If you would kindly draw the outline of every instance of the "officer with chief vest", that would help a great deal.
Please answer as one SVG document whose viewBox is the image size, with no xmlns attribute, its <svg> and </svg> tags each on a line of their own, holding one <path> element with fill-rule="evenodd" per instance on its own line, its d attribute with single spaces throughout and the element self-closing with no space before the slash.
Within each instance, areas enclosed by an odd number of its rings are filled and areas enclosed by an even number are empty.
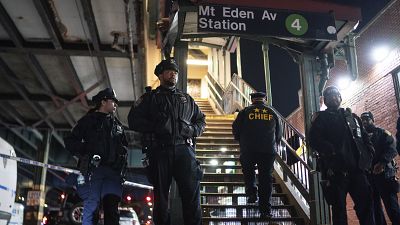
<svg viewBox="0 0 400 225">
<path fill-rule="evenodd" d="M 248 197 L 247 203 L 255 203 L 257 200 L 257 190 L 255 169 L 257 168 L 259 173 L 259 180 L 258 191 L 260 215 L 264 218 L 272 217 L 270 200 L 272 191 L 272 177 L 273 165 L 276 154 L 276 145 L 280 140 L 282 136 L 280 121 L 277 115 L 272 108 L 266 105 L 266 94 L 262 92 L 251 93 L 251 98 L 252 104 L 240 111 L 232 126 L 234 138 L 240 142 L 240 160 L 242 167 L 246 189 L 246 194 Z"/>
</svg>

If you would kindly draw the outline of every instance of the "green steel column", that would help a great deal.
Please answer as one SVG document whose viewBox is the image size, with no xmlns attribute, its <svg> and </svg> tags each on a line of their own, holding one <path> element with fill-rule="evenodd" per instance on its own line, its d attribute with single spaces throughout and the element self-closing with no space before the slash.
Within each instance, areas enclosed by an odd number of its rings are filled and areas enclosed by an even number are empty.
<svg viewBox="0 0 400 225">
<path fill-rule="evenodd" d="M 34 214 L 36 214 L 38 220 L 37 221 L 37 225 L 41 225 L 41 221 L 43 216 L 45 200 L 46 195 L 46 191 L 45 187 L 46 183 L 47 168 L 43 167 L 36 167 L 35 179 L 35 183 L 34 188 L 36 191 L 40 191 L 40 203 L 39 205 L 35 207 L 36 211 Z M 44 136 L 42 146 L 37 153 L 37 160 L 44 163 L 48 163 L 50 144 L 51 144 L 52 130 L 47 130 L 49 131 L 46 131 Z"/>
<path fill-rule="evenodd" d="M 177 87 L 184 92 L 187 92 L 187 76 L 188 78 L 187 71 L 187 64 L 186 62 L 188 54 L 188 42 L 179 41 L 175 44 L 174 49 L 174 57 L 179 67 L 179 75 L 178 80 Z"/>
<path fill-rule="evenodd" d="M 301 83 L 303 95 L 304 105 L 304 111 L 305 129 L 307 135 L 311 125 L 311 120 L 313 112 L 319 111 L 319 95 L 317 79 L 316 58 L 316 56 L 311 54 L 302 54 L 299 59 L 301 78 Z M 309 173 L 309 186 L 311 199 L 310 202 L 310 216 L 311 224 L 313 225 L 330 224 L 330 214 L 329 207 L 326 203 L 323 197 L 322 191 L 319 182 L 321 177 L 319 173 Z M 310 157 L 308 163 L 315 171 L 316 165 L 316 161 L 315 157 Z M 307 143 L 307 148 L 311 156 L 313 155 L 312 150 Z"/>
<path fill-rule="evenodd" d="M 271 82 L 270 77 L 269 58 L 269 43 L 265 40 L 264 39 L 262 46 L 262 47 L 264 62 L 265 80 L 266 86 L 267 104 L 271 106 L 272 106 L 272 99 Z"/>
<path fill-rule="evenodd" d="M 179 67 L 179 74 L 177 87 L 184 92 L 187 92 L 187 64 L 186 62 L 188 54 L 188 42 L 178 41 L 174 47 L 174 57 Z M 171 184 L 170 193 L 169 193 L 171 209 L 170 208 L 171 216 L 171 224 L 184 224 L 183 219 L 182 207 L 181 200 L 179 193 L 178 187 L 174 179 Z"/>
</svg>

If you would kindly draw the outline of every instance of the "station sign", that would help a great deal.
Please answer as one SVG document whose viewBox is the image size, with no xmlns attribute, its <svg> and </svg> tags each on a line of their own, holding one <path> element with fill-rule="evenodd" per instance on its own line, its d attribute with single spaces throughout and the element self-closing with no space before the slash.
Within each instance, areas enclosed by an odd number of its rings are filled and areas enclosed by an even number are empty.
<svg viewBox="0 0 400 225">
<path fill-rule="evenodd" d="M 247 7 L 227 5 L 199 5 L 197 23 L 198 32 L 205 33 L 213 33 L 238 35 L 257 35 L 262 36 L 296 38 L 320 40 L 337 40 L 337 31 L 335 25 L 335 19 L 332 13 L 321 13 L 297 11 L 281 9 L 274 9 Z"/>
</svg>

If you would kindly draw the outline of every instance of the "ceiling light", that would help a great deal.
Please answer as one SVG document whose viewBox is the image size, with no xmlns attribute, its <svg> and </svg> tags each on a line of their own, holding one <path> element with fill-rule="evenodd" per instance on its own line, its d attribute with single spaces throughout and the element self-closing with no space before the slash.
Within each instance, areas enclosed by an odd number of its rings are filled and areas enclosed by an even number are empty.
<svg viewBox="0 0 400 225">
<path fill-rule="evenodd" d="M 343 90 L 349 87 L 351 82 L 351 80 L 349 76 L 345 76 L 341 77 L 338 81 L 338 88 L 341 90 Z"/>
<path fill-rule="evenodd" d="M 192 59 L 187 59 L 187 65 L 196 65 L 207 66 L 209 65 L 209 61 L 208 60 Z"/>
<path fill-rule="evenodd" d="M 372 55 L 373 59 L 377 62 L 380 62 L 384 60 L 389 54 L 389 48 L 386 46 L 381 46 L 379 47 L 378 47 L 373 50 Z"/>
</svg>

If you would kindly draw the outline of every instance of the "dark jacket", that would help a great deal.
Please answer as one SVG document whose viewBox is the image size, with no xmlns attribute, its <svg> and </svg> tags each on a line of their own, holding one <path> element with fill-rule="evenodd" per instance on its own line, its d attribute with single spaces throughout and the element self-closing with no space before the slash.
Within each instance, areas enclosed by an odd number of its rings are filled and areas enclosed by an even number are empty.
<svg viewBox="0 0 400 225">
<path fill-rule="evenodd" d="M 169 89 L 159 86 L 158 88 L 147 93 L 140 97 L 132 108 L 128 116 L 129 125 L 130 129 L 143 133 L 150 133 L 154 135 L 154 138 L 157 144 L 168 145 L 173 145 L 184 144 L 189 139 L 200 136 L 203 132 L 205 128 L 205 116 L 201 111 L 191 96 L 175 88 L 173 89 Z"/>
<path fill-rule="evenodd" d="M 120 121 L 109 114 L 98 112 L 93 112 L 87 114 L 81 118 L 72 130 L 70 136 L 68 136 L 64 139 L 65 143 L 66 149 L 79 158 L 89 157 L 90 158 L 94 155 L 101 155 L 101 165 L 122 166 L 114 164 L 125 163 L 125 161 L 120 158 L 125 156 L 127 152 L 127 142 L 123 127 Z"/>
<path fill-rule="evenodd" d="M 318 112 L 314 118 L 309 134 L 309 143 L 312 148 L 319 153 L 320 158 L 319 165 L 319 170 L 324 171 L 329 170 L 347 172 L 354 171 L 359 169 L 364 170 L 368 170 L 371 168 L 371 164 L 374 151 L 371 141 L 370 141 L 367 133 L 362 125 L 360 118 L 348 109 L 339 108 L 338 110 L 327 110 Z"/>
<path fill-rule="evenodd" d="M 239 140 L 241 153 L 250 152 L 260 152 L 273 154 L 276 153 L 276 142 L 280 141 L 282 134 L 281 126 L 280 121 L 276 113 L 268 106 L 261 102 L 258 102 L 245 108 L 241 111 L 239 113 L 232 125 L 232 130 L 235 140 Z"/>
<path fill-rule="evenodd" d="M 397 129 L 396 133 L 396 137 L 397 143 L 396 148 L 399 155 L 400 155 L 400 116 L 397 121 L 397 124 L 396 129 Z"/>
<path fill-rule="evenodd" d="M 391 178 L 395 176 L 396 172 L 396 165 L 393 159 L 396 157 L 397 153 L 395 146 L 395 142 L 394 139 L 390 133 L 384 129 L 377 127 L 376 126 L 371 134 L 371 141 L 375 149 L 375 154 L 373 160 L 372 165 L 379 163 L 385 165 L 384 172 L 385 178 Z"/>
</svg>

